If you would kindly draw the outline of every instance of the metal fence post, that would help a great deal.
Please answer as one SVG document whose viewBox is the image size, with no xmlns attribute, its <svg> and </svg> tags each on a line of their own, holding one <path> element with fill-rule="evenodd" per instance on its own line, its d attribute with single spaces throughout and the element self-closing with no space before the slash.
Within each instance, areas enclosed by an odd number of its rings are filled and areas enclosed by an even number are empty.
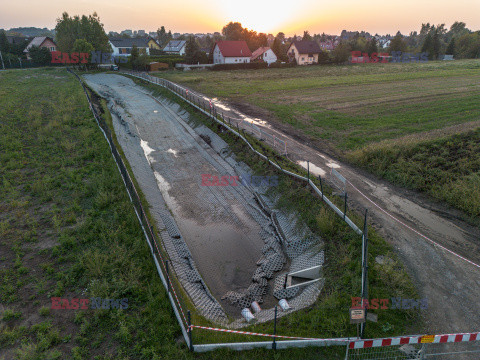
<svg viewBox="0 0 480 360">
<path fill-rule="evenodd" d="M 275 350 L 276 350 L 276 336 L 275 338 L 276 332 L 277 315 L 277 305 L 275 306 L 274 317 L 274 325 L 273 340 L 272 349 Z"/>
<path fill-rule="evenodd" d="M 309 161 L 307 161 L 307 183 L 309 183 L 310 176 L 309 165 Z"/>
<path fill-rule="evenodd" d="M 165 262 L 166 267 L 167 287 L 167 293 L 170 293 L 170 286 L 169 269 L 169 262 L 167 259 Z"/>
<path fill-rule="evenodd" d="M 344 196 L 345 200 L 344 205 L 344 216 L 343 218 L 345 222 L 346 219 L 347 203 L 347 192 L 345 192 Z"/>
<path fill-rule="evenodd" d="M 189 350 L 192 351 L 193 351 L 192 331 L 191 320 L 191 315 L 190 310 L 187 310 L 187 317 L 188 327 L 189 345 Z"/>
<path fill-rule="evenodd" d="M 320 183 L 321 190 L 322 196 L 322 200 L 324 200 L 323 184 L 321 176 L 320 175 L 318 176 Z"/>
</svg>

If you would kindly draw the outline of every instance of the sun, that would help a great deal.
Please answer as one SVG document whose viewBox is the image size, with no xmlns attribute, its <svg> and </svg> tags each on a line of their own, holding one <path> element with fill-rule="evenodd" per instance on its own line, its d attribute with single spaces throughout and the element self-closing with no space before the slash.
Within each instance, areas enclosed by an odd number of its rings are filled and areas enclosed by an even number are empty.
<svg viewBox="0 0 480 360">
<path fill-rule="evenodd" d="M 292 5 L 291 1 L 280 0 L 274 1 L 250 0 L 243 0 L 239 1 L 225 0 L 221 5 L 227 23 L 231 21 L 240 22 L 243 27 L 257 32 L 270 33 L 275 34 L 280 31 L 285 24 L 292 20 L 292 12 L 290 9 Z"/>
</svg>

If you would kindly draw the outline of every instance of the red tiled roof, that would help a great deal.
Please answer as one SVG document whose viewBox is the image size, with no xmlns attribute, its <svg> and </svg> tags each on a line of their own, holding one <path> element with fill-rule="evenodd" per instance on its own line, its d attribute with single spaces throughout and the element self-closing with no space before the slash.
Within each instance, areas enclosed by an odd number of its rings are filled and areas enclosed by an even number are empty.
<svg viewBox="0 0 480 360">
<path fill-rule="evenodd" d="M 216 43 L 220 50 L 220 51 L 224 57 L 251 57 L 252 54 L 247 45 L 245 41 L 220 41 Z"/>
<path fill-rule="evenodd" d="M 270 49 L 270 47 L 261 47 L 259 48 L 253 52 L 252 57 L 251 55 L 251 60 L 253 60 L 257 58 Z"/>
</svg>

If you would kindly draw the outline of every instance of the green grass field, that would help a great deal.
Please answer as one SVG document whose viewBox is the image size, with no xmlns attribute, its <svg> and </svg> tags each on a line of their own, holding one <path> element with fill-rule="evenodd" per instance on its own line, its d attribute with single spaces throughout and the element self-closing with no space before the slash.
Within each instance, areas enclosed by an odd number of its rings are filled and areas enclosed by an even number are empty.
<svg viewBox="0 0 480 360">
<path fill-rule="evenodd" d="M 81 87 L 77 80 L 62 69 L 0 72 L 0 83 L 0 358 L 25 360 L 32 359 L 178 359 L 182 358 L 221 359 L 234 357 L 246 359 L 341 358 L 345 348 L 296 349 L 274 353 L 264 350 L 236 353 L 221 351 L 202 355 L 189 353 L 181 339 L 180 330 L 157 273 L 137 219 L 106 141 L 94 120 Z M 348 324 L 348 309 L 352 296 L 358 296 L 360 284 L 360 239 L 308 192 L 303 185 L 284 179 L 281 183 L 284 205 L 299 212 L 312 229 L 326 239 L 326 283 L 320 301 L 313 307 L 280 320 L 278 329 L 284 334 L 327 336 L 355 335 L 355 327 Z M 413 284 L 386 242 L 372 231 L 370 261 L 370 296 L 383 298 L 417 296 Z M 373 337 L 422 331 L 417 311 L 379 310 L 379 322 L 369 324 L 367 335 Z M 76 298 L 128 298 L 128 310 L 51 310 L 51 297 Z M 259 167 L 263 166 L 246 150 L 232 139 L 226 138 L 244 160 Z M 196 332 L 196 342 L 228 341 L 228 336 L 213 336 Z M 381 266 L 374 261 L 376 255 L 386 255 L 394 260 Z M 260 331 L 271 331 L 271 323 L 252 327 Z"/>
<path fill-rule="evenodd" d="M 190 87 L 211 96 L 230 101 L 242 109 L 250 110 L 256 116 L 278 123 L 322 149 L 328 150 L 397 184 L 422 191 L 463 211 L 471 218 L 477 217 L 480 212 L 478 197 L 480 171 L 477 152 L 471 150 L 480 139 L 478 132 L 470 133 L 466 142 L 455 134 L 474 130 L 480 126 L 480 60 L 461 60 L 461 61 L 400 64 L 362 64 L 347 66 L 318 66 L 260 70 L 240 71 L 167 72 L 158 75 Z M 455 145 L 444 147 L 442 143 Z"/>
</svg>

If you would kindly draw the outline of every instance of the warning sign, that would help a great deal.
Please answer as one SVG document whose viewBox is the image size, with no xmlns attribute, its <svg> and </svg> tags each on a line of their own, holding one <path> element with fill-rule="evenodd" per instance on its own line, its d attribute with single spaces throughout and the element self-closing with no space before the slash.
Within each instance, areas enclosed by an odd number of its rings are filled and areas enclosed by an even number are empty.
<svg viewBox="0 0 480 360">
<path fill-rule="evenodd" d="M 351 324 L 358 323 L 362 323 L 366 321 L 365 318 L 365 309 L 351 308 L 350 311 L 350 322 Z"/>
<path fill-rule="evenodd" d="M 434 341 L 435 335 L 425 335 L 421 337 L 420 342 L 421 343 L 432 343 Z"/>
</svg>

